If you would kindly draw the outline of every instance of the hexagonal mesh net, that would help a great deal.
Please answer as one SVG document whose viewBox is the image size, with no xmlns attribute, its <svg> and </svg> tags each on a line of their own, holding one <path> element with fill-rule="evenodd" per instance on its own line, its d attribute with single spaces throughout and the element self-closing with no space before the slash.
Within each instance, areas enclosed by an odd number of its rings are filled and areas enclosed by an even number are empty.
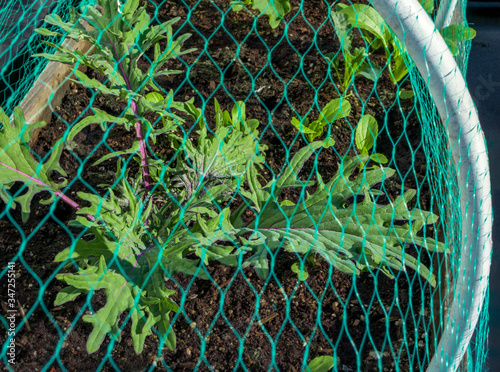
<svg viewBox="0 0 500 372">
<path fill-rule="evenodd" d="M 265 371 L 336 371 L 483 370 L 487 351 L 487 269 L 480 292 L 470 287 L 476 305 L 454 310 L 453 300 L 460 297 L 466 247 L 483 244 L 474 224 L 467 225 L 472 199 L 463 198 L 470 188 L 482 188 L 481 181 L 470 177 L 462 184 L 454 152 L 463 142 L 450 135 L 453 112 L 443 115 L 432 91 L 432 82 L 417 67 L 405 28 L 400 36 L 383 17 L 379 1 L 218 0 L 39 1 L 6 1 L 1 16 L 2 102 L 0 140 L 0 218 L 2 334 L 2 360 L 7 370 L 22 371 L 163 371 Z M 437 20 L 433 34 L 444 47 L 439 53 L 455 57 L 457 80 L 465 73 L 473 30 L 467 26 L 464 3 L 423 1 L 411 5 L 420 18 Z M 476 140 L 485 142 L 478 122 Z"/>
</svg>

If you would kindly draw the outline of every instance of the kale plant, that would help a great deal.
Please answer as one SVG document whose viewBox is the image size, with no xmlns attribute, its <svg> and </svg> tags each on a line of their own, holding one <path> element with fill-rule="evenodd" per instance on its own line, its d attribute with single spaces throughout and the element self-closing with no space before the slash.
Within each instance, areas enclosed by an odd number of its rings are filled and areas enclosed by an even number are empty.
<svg viewBox="0 0 500 372">
<path fill-rule="evenodd" d="M 42 159 L 28 147 L 32 131 L 46 123 L 26 124 L 21 109 L 15 108 L 13 126 L 1 109 L 0 154 L 0 197 L 12 208 L 20 203 L 24 221 L 28 217 L 33 196 L 42 191 L 51 193 L 50 203 L 61 199 L 77 210 L 77 217 L 69 224 L 82 229 L 81 239 L 57 255 L 55 259 L 65 270 L 56 277 L 68 285 L 58 293 L 55 303 L 60 306 L 83 295 L 90 301 L 96 290 L 103 290 L 107 302 L 82 318 L 93 327 L 86 346 L 89 353 L 98 350 L 106 336 L 119 341 L 125 324 L 131 320 L 131 334 L 135 352 L 143 351 L 145 339 L 154 332 L 161 336 L 161 345 L 174 350 L 176 343 L 170 317 L 180 309 L 172 299 L 174 291 L 166 285 L 176 272 L 208 279 L 206 267 L 214 261 L 233 266 L 252 266 L 263 279 L 269 274 L 269 259 L 273 260 L 281 249 L 305 255 L 317 253 L 340 271 L 352 274 L 378 269 L 392 278 L 395 271 L 413 268 L 432 285 L 436 285 L 436 277 L 417 259 L 403 250 L 408 243 L 444 253 L 445 247 L 431 236 L 419 235 L 424 226 L 435 223 L 438 218 L 430 212 L 407 206 L 416 193 L 412 189 L 387 204 L 379 204 L 383 188 L 375 188 L 396 172 L 383 167 L 359 172 L 358 166 L 369 159 L 368 155 L 342 157 L 337 173 L 326 182 L 317 171 L 305 180 L 298 177 L 306 162 L 331 146 L 331 142 L 312 142 L 297 152 L 279 175 L 275 175 L 262 184 L 266 146 L 260 144 L 259 122 L 246 116 L 245 104 L 238 101 L 230 112 L 223 110 L 216 100 L 214 124 L 209 126 L 203 111 L 192 102 L 175 102 L 173 94 L 157 95 L 154 79 L 161 74 L 174 73 L 160 68 L 167 60 L 182 55 L 181 47 L 186 35 L 173 39 L 170 21 L 150 28 L 150 18 L 135 0 L 130 0 L 121 7 L 116 1 L 99 0 L 100 9 L 96 6 L 83 8 L 81 16 L 95 28 L 88 32 L 78 23 L 77 14 L 73 9 L 70 23 L 64 23 L 56 16 L 48 16 L 47 21 L 63 28 L 69 38 L 90 40 L 94 45 L 94 54 L 88 56 L 56 45 L 60 54 L 43 56 L 61 62 L 83 64 L 102 73 L 108 80 L 104 85 L 76 71 L 78 82 L 90 89 L 125 99 L 130 106 L 120 118 L 93 107 L 94 115 L 75 123 L 53 147 L 50 155 Z M 59 163 L 64 145 L 79 146 L 72 142 L 76 134 L 91 123 L 98 123 L 108 132 L 110 122 L 136 129 L 137 139 L 132 149 L 104 156 L 98 162 L 116 160 L 116 172 L 104 195 L 81 192 L 77 194 L 84 206 L 66 196 L 66 174 Z M 174 150 L 174 155 L 152 154 L 145 144 L 161 135 Z M 154 46 L 154 60 L 147 74 L 137 68 L 137 60 L 150 46 Z M 283 196 L 286 188 L 301 188 L 299 200 L 288 200 Z M 143 116 L 149 112 L 160 112 L 162 121 L 157 128 Z M 134 175 L 130 174 L 129 162 L 135 157 L 140 161 L 142 171 Z M 322 120 L 333 121 L 338 115 L 338 109 L 324 111 Z M 183 124 L 200 127 L 195 135 L 183 132 Z M 158 41 L 167 38 L 167 49 L 161 53 Z M 13 187 L 15 181 L 25 184 L 17 192 Z M 54 31 L 40 29 L 43 35 L 57 35 Z M 305 189 L 312 186 L 316 189 L 310 195 Z M 236 209 L 233 201 L 238 198 L 242 201 Z M 54 173 L 64 180 L 54 182 Z"/>
<path fill-rule="evenodd" d="M 120 3 L 107 0 L 99 0 L 97 5 L 82 6 L 81 13 L 77 13 L 76 8 L 71 8 L 70 22 L 66 23 L 56 13 L 45 18 L 47 23 L 60 27 L 65 31 L 64 36 L 78 41 L 86 40 L 93 44 L 92 55 L 86 55 L 65 46 L 60 46 L 44 41 L 60 53 L 54 54 L 41 53 L 33 56 L 42 56 L 50 60 L 68 64 L 81 64 L 99 72 L 107 78 L 107 84 L 103 84 L 95 79 L 91 79 L 81 71 L 75 69 L 74 73 L 77 78 L 74 82 L 108 95 L 120 97 L 129 103 L 128 108 L 121 118 L 114 117 L 94 108 L 95 115 L 79 122 L 68 136 L 68 142 L 87 125 L 98 123 L 105 129 L 107 122 L 122 124 L 129 130 L 134 122 L 137 139 L 128 153 L 133 153 L 138 146 L 141 156 L 141 165 L 146 189 L 150 189 L 152 185 L 149 175 L 147 160 L 147 148 L 148 136 L 154 140 L 157 135 L 175 129 L 175 120 L 181 121 L 178 115 L 174 115 L 177 109 L 182 111 L 182 106 L 173 101 L 172 93 L 164 100 L 154 103 L 145 98 L 147 88 L 156 91 L 160 90 L 154 82 L 156 77 L 174 74 L 181 72 L 161 68 L 168 61 L 194 50 L 181 50 L 183 44 L 191 35 L 186 33 L 176 39 L 173 37 L 172 26 L 179 18 L 172 19 L 160 25 L 151 26 L 151 20 L 144 7 L 139 8 L 139 0 L 129 0 L 120 8 Z M 144 117 L 147 112 L 163 111 L 173 119 L 162 121 L 164 127 L 156 128 Z M 137 65 L 137 61 L 152 45 L 154 49 L 154 57 L 148 72 L 142 72 Z M 42 28 L 35 31 L 46 36 L 63 36 L 61 33 Z M 166 39 L 167 48 L 162 52 L 158 41 Z M 93 30 L 87 30 L 80 22 L 80 18 L 89 23 Z"/>
</svg>

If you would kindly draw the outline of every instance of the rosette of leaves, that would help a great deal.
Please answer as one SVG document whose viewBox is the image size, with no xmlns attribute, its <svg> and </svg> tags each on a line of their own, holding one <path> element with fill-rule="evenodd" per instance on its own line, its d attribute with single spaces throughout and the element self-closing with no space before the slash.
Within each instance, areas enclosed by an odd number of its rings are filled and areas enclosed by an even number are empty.
<svg viewBox="0 0 500 372">
<path fill-rule="evenodd" d="M 399 271 L 409 267 L 416 271 L 433 286 L 437 285 L 435 275 L 416 258 L 405 252 L 404 247 L 408 244 L 424 247 L 430 251 L 445 252 L 445 246 L 433 238 L 418 235 L 424 226 L 435 223 L 438 217 L 432 213 L 415 208 L 410 210 L 408 203 L 415 195 L 415 190 L 409 190 L 387 205 L 377 205 L 377 197 L 381 191 L 372 188 L 395 174 L 391 168 L 377 168 L 356 176 L 355 171 L 359 164 L 370 159 L 366 154 L 351 158 L 346 156 L 339 166 L 339 170 L 326 184 L 317 173 L 316 191 L 310 196 L 304 189 L 313 183 L 302 181 L 297 177 L 307 159 L 322 146 L 322 142 L 313 142 L 295 155 L 282 175 L 264 186 L 258 181 L 255 169 L 250 166 L 247 177 L 250 191 L 240 191 L 247 201 L 231 217 L 231 221 L 237 232 L 245 251 L 253 252 L 252 256 L 245 261 L 243 266 L 253 266 L 260 277 L 267 277 L 269 270 L 269 257 L 281 249 L 302 254 L 317 253 L 340 271 L 355 275 L 368 270 L 380 270 L 389 277 L 394 278 L 394 270 Z M 301 197 L 296 204 L 289 201 L 278 202 L 280 196 L 286 187 L 302 187 Z M 249 222 L 241 218 L 248 208 L 253 211 L 255 218 Z"/>
<path fill-rule="evenodd" d="M 131 185 L 122 178 L 117 187 L 110 189 L 108 197 L 102 198 L 94 194 L 78 193 L 80 198 L 89 202 L 91 206 L 80 209 L 78 218 L 69 225 L 84 227 L 86 239 L 80 239 L 76 244 L 57 255 L 55 261 L 76 265 L 77 273 L 58 274 L 57 278 L 69 285 L 58 293 L 55 304 L 60 305 L 73 300 L 81 294 L 89 294 L 90 298 L 96 290 L 103 289 L 107 300 L 105 306 L 98 310 L 90 309 L 93 314 L 84 316 L 83 320 L 92 324 L 93 328 L 87 342 L 88 353 L 96 352 L 107 334 L 118 340 L 122 332 L 118 324 L 121 316 L 125 311 L 132 321 L 131 334 L 136 353 L 142 352 L 145 338 L 152 333 L 153 326 L 164 337 L 166 346 L 175 349 L 175 336 L 170 326 L 169 319 L 171 311 L 177 311 L 177 306 L 169 297 L 175 292 L 166 288 L 163 267 L 161 259 L 162 247 L 154 243 L 148 230 L 147 222 L 157 210 L 151 198 L 147 203 L 141 202 L 141 192 L 137 184 Z M 89 214 L 98 217 L 98 222 L 89 221 L 84 214 Z M 116 174 L 123 177 L 120 171 Z"/>
<path fill-rule="evenodd" d="M 330 101 L 321 111 L 318 119 L 311 122 L 310 123 L 307 117 L 302 120 L 295 117 L 293 117 L 291 122 L 293 126 L 297 128 L 300 132 L 304 134 L 309 142 L 312 142 L 323 134 L 324 128 L 330 125 L 335 121 L 347 117 L 351 111 L 351 105 L 347 99 L 339 98 Z"/>
<path fill-rule="evenodd" d="M 79 197 L 91 204 L 78 211 L 79 216 L 70 224 L 85 228 L 86 239 L 82 239 L 56 257 L 56 262 L 72 262 L 76 267 L 77 273 L 60 274 L 56 277 L 69 285 L 58 294 L 55 304 L 60 306 L 82 294 L 92 295 L 95 290 L 104 289 L 107 303 L 99 310 L 90 309 L 94 314 L 84 316 L 83 320 L 92 324 L 93 330 L 88 339 L 87 348 L 90 353 L 98 350 L 106 335 L 119 341 L 121 333 L 120 321 L 124 316 L 132 322 L 131 332 L 134 347 L 137 354 L 142 351 L 146 337 L 156 330 L 170 349 L 175 349 L 175 337 L 170 322 L 171 312 L 178 312 L 178 307 L 170 297 L 175 292 L 167 288 L 166 283 L 176 272 L 208 279 L 203 267 L 214 260 L 233 266 L 237 265 L 238 251 L 234 252 L 237 232 L 230 223 L 230 210 L 219 207 L 235 194 L 239 183 L 244 182 L 247 168 L 261 164 L 265 147 L 258 144 L 258 120 L 246 120 L 245 105 L 239 101 L 230 114 L 216 105 L 216 129 L 211 133 L 207 128 L 200 111 L 191 104 L 186 104 L 187 109 L 201 126 L 196 146 L 187 138 L 183 140 L 177 137 L 176 167 L 170 167 L 160 162 L 152 163 L 152 176 L 159 185 L 146 197 L 140 174 L 129 182 L 130 178 L 118 165 L 115 186 L 109 184 L 109 194 L 103 198 L 93 194 L 79 193 Z M 96 216 L 96 221 L 89 221 L 86 215 Z"/>
<path fill-rule="evenodd" d="M 186 110 L 201 128 L 197 133 L 199 135 L 196 146 L 189 140 L 184 140 L 171 134 L 173 146 L 178 152 L 183 152 L 185 161 L 177 161 L 177 165 L 171 172 L 174 176 L 175 185 L 186 192 L 185 196 L 187 200 L 201 188 L 202 193 L 207 192 L 206 185 L 218 184 L 226 187 L 225 193 L 234 194 L 238 183 L 242 185 L 246 177 L 246 170 L 250 164 L 261 165 L 264 161 L 264 152 L 267 146 L 259 144 L 257 128 L 259 124 L 258 120 L 246 118 L 246 108 L 244 102 L 237 102 L 234 106 L 231 113 L 221 110 L 217 100 L 215 100 L 215 130 L 214 135 L 210 135 L 208 127 L 202 115 L 202 111 L 190 103 L 185 103 Z"/>
</svg>

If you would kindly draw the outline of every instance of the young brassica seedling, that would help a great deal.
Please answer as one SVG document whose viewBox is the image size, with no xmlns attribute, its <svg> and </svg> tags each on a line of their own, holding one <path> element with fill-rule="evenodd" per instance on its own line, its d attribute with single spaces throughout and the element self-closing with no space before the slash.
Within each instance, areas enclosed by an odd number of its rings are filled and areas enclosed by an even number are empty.
<svg viewBox="0 0 500 372">
<path fill-rule="evenodd" d="M 324 127 L 332 124 L 336 120 L 343 118 L 349 115 L 351 110 L 351 106 L 348 100 L 339 97 L 338 99 L 334 99 L 327 104 L 321 111 L 318 119 L 310 123 L 307 117 L 302 120 L 294 117 L 291 122 L 301 133 L 303 133 L 308 141 L 312 142 L 323 134 Z"/>
<path fill-rule="evenodd" d="M 245 6 L 248 7 L 259 10 L 263 14 L 268 15 L 269 19 L 269 23 L 272 28 L 278 27 L 280 23 L 283 19 L 285 15 L 289 13 L 291 9 L 290 0 L 272 0 L 274 1 L 266 0 L 236 0 L 231 2 L 231 6 L 234 11 L 241 11 Z"/>
<path fill-rule="evenodd" d="M 356 75 L 360 74 L 374 81 L 380 74 L 383 68 L 368 60 L 368 50 L 376 50 L 383 46 L 385 52 L 390 77 L 392 82 L 396 84 L 399 81 L 408 73 L 404 58 L 404 47 L 398 39 L 394 37 L 383 19 L 380 15 L 373 7 L 363 4 L 353 4 L 349 6 L 339 3 L 331 13 L 331 16 L 335 26 L 335 31 L 341 43 L 344 59 L 344 73 L 343 86 L 345 91 L 350 82 Z M 366 45 L 365 48 L 352 48 L 353 28 L 358 28 L 361 32 Z M 334 66 L 339 76 L 338 63 L 334 59 Z"/>
<path fill-rule="evenodd" d="M 378 125 L 377 121 L 373 116 L 369 115 L 363 115 L 359 121 L 356 128 L 355 133 L 355 143 L 357 148 L 362 155 L 369 155 L 369 159 L 377 163 L 381 164 L 385 164 L 389 161 L 384 155 L 379 153 L 371 154 L 371 156 L 369 152 L 373 147 L 376 141 L 378 134 Z M 361 170 L 366 163 L 366 161 L 360 162 L 359 169 Z"/>
</svg>

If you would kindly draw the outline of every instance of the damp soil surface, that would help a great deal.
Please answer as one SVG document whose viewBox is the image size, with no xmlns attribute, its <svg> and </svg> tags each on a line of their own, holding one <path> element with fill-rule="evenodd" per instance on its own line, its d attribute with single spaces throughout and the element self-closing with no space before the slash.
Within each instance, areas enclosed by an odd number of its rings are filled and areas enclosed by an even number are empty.
<svg viewBox="0 0 500 372">
<path fill-rule="evenodd" d="M 310 264 L 307 282 L 299 281 L 290 268 L 298 259 L 294 253 L 277 252 L 271 277 L 264 281 L 250 268 L 232 268 L 215 262 L 207 268 L 212 280 L 204 280 L 178 274 L 167 284 L 177 292 L 175 300 L 179 303 L 184 292 L 185 302 L 173 321 L 177 342 L 176 350 L 160 349 L 157 335 L 147 338 L 143 352 L 136 356 L 130 337 L 130 324 L 126 325 L 121 338 L 108 352 L 109 339 L 93 354 L 86 353 L 86 340 L 93 328 L 81 318 L 90 311 L 88 301 L 82 296 L 59 307 L 54 306 L 55 296 L 65 285 L 54 277 L 62 268 L 54 262 L 55 256 L 79 237 L 81 230 L 67 225 L 76 215 L 71 208 L 60 202 L 49 207 L 38 202 L 48 195 L 40 194 L 35 197 L 28 223 L 22 223 L 19 208 L 12 210 L 0 220 L 1 267 L 16 258 L 16 323 L 25 322 L 15 338 L 16 364 L 10 367 L 17 371 L 63 370 L 74 371 L 142 371 L 156 365 L 156 370 L 189 371 L 219 371 L 242 370 L 261 371 L 273 370 L 296 371 L 316 356 L 336 355 L 336 370 L 385 371 L 424 369 L 433 350 L 434 341 L 430 286 L 410 269 L 391 279 L 380 272 L 364 273 L 357 277 L 343 274 L 318 257 Z M 213 118 L 213 99 L 217 99 L 223 109 L 230 110 L 235 101 L 246 101 L 247 117 L 260 120 L 261 143 L 268 145 L 265 177 L 279 174 L 286 161 L 306 143 L 290 123 L 293 116 L 318 118 L 318 109 L 340 94 L 334 76 L 323 56 L 339 50 L 325 2 L 305 2 L 301 9 L 293 1 L 286 36 L 284 23 L 272 30 L 264 16 L 255 21 L 253 13 L 229 11 L 226 0 L 193 2 L 188 23 L 188 8 L 179 1 L 166 1 L 157 10 L 157 17 L 161 22 L 179 16 L 175 31 L 193 33 L 184 47 L 198 50 L 168 63 L 170 68 L 181 70 L 181 74 L 164 77 L 156 82 L 165 90 L 174 89 L 177 101 L 194 98 L 197 106 L 206 105 L 205 117 Z M 379 134 L 376 151 L 391 159 L 389 166 L 397 170 L 396 175 L 384 183 L 391 199 L 395 199 L 402 188 L 419 188 L 419 208 L 432 210 L 429 188 L 426 182 L 426 164 L 416 106 L 413 100 L 396 100 L 396 89 L 385 70 L 377 84 L 360 76 L 348 92 L 352 110 L 348 119 L 336 122 L 330 132 L 336 147 L 321 152 L 317 161 L 319 173 L 327 180 L 336 172 L 341 156 L 355 154 L 352 129 L 363 114 L 371 114 L 379 121 Z M 104 138 L 99 126 L 91 126 L 75 137 L 78 147 L 62 151 L 61 163 L 72 182 L 65 193 L 76 200 L 78 191 L 102 193 L 106 190 L 100 185 L 109 182 L 116 170 L 114 161 L 91 165 L 104 154 L 130 148 L 134 135 L 117 126 Z M 90 105 L 119 116 L 127 104 L 73 85 L 31 149 L 43 157 L 69 125 L 79 118 L 91 115 Z M 431 259 L 424 250 L 407 245 L 406 250 L 429 266 Z M 168 143 L 160 141 L 150 147 L 158 154 L 169 154 Z M 7 311 L 7 285 L 5 275 L 1 281 L 3 311 Z M 104 305 L 104 295 L 98 291 L 91 302 L 94 307 Z M 87 75 L 105 82 L 105 78 L 89 70 Z M 374 54 L 372 58 L 383 65 L 383 55 Z M 151 15 L 157 9 L 151 2 L 147 10 Z M 145 70 L 149 64 L 141 60 L 139 66 Z M 138 172 L 138 166 L 131 164 L 131 172 Z M 194 134 L 195 125 L 185 128 Z M 401 87 L 409 88 L 409 82 L 403 82 Z"/>
</svg>

